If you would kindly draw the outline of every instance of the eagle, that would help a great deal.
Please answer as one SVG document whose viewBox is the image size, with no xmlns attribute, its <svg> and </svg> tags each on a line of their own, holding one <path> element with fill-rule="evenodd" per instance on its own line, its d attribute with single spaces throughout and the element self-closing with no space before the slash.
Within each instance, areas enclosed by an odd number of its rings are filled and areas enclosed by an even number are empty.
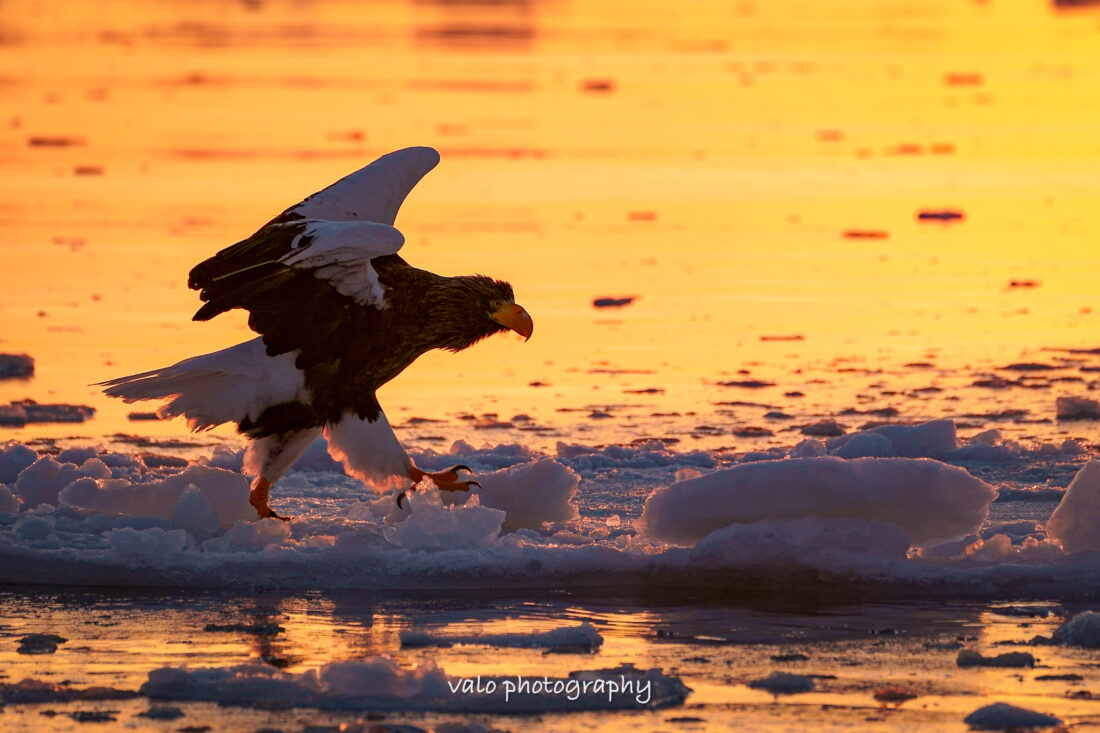
<svg viewBox="0 0 1100 733">
<path fill-rule="evenodd" d="M 252 235 L 193 267 L 188 282 L 204 302 L 192 319 L 203 322 L 238 307 L 248 312 L 248 325 L 260 336 L 223 350 L 190 358 L 170 366 L 99 383 L 108 395 L 128 401 L 165 400 L 157 413 L 162 418 L 183 416 L 195 432 L 231 422 L 249 440 L 242 469 L 251 476 L 250 501 L 260 517 L 284 519 L 269 507 L 270 489 L 321 434 L 327 439 L 329 453 L 352 475 L 377 488 L 395 491 L 399 508 L 405 491 L 427 478 L 442 491 L 465 491 L 477 482 L 462 479 L 463 465 L 430 474 L 418 468 L 399 442 L 377 399 L 376 391 L 430 349 L 459 352 L 492 335 L 512 330 L 529 340 L 533 331 L 533 319 L 515 300 L 511 284 L 482 275 L 444 277 L 412 266 L 399 256 L 405 237 L 393 225 L 399 208 L 415 184 L 439 163 L 439 153 L 430 147 L 412 147 L 389 153 L 284 211 Z"/>
</svg>

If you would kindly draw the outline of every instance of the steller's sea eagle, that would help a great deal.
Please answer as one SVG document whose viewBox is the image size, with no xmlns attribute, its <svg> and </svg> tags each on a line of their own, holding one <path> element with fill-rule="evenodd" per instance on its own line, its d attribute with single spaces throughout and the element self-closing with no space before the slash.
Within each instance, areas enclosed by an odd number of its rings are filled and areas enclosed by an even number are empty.
<svg viewBox="0 0 1100 733">
<path fill-rule="evenodd" d="M 480 275 L 444 277 L 410 266 L 398 255 L 405 238 L 393 225 L 398 209 L 414 185 L 440 161 L 436 150 L 418 146 L 387 154 L 283 212 L 248 238 L 221 251 L 191 269 L 189 283 L 204 302 L 193 320 L 208 320 L 235 307 L 249 311 L 248 325 L 261 337 L 217 352 L 191 358 L 172 366 L 103 382 L 106 393 L 129 402 L 148 399 L 168 400 L 157 412 L 162 417 L 184 416 L 193 431 L 235 421 L 238 431 L 251 439 L 245 454 L 244 472 L 254 477 L 249 500 L 261 517 L 280 517 L 268 506 L 270 488 L 323 432 L 331 453 L 352 475 L 378 488 L 398 490 L 398 504 L 405 489 L 427 477 L 444 491 L 468 490 L 471 481 L 460 481 L 461 465 L 435 474 L 418 469 L 396 438 L 376 397 L 376 391 L 431 348 L 458 352 L 495 333 L 512 330 L 530 339 L 533 320 L 515 301 L 511 284 Z"/>
</svg>

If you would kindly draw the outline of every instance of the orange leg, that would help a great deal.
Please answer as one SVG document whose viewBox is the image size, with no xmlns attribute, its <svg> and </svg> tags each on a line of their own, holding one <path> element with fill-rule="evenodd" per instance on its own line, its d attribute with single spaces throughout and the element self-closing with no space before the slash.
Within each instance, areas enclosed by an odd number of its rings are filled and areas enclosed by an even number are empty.
<svg viewBox="0 0 1100 733">
<path fill-rule="evenodd" d="M 272 483 L 261 476 L 253 481 L 250 493 L 250 503 L 257 511 L 260 518 L 274 518 L 289 522 L 290 518 L 276 514 L 269 506 L 269 495 Z"/>
</svg>

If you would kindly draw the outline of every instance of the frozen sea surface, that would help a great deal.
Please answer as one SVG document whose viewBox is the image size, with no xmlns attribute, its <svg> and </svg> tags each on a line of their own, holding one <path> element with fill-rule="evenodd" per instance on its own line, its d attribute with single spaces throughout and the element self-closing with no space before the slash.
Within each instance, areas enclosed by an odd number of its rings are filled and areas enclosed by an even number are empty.
<svg viewBox="0 0 1100 733">
<path fill-rule="evenodd" d="M 3 596 L 4 721 L 14 728 L 44 724 L 58 730 L 109 718 L 149 731 L 204 725 L 291 730 L 382 722 L 445 730 L 449 723 L 519 729 L 536 714 L 543 730 L 614 729 L 627 720 L 642 730 L 722 730 L 733 722 L 765 729 L 801 720 L 822 729 L 964 730 L 962 719 L 985 704 L 1003 702 L 1078 723 L 1093 719 L 1089 690 L 1097 682 L 1094 650 L 1045 642 L 1066 619 L 1089 609 L 1100 589 L 1095 463 L 1075 440 L 1025 446 L 992 432 L 960 440 L 954 421 L 943 420 L 821 439 L 809 438 L 762 454 L 675 450 L 657 440 L 624 446 L 560 444 L 549 454 L 521 444 L 472 446 L 459 440 L 447 451 L 417 450 L 417 464 L 431 470 L 459 462 L 472 467 L 484 490 L 455 498 L 422 486 L 403 511 L 344 474 L 319 442 L 274 491 L 273 506 L 294 521 L 252 520 L 238 450 L 132 454 L 75 443 L 46 454 L 13 442 L 0 451 L 0 576 L 9 587 Z M 961 668 L 956 662 L 963 649 L 990 658 L 1013 651 L 1033 654 L 1034 668 Z M 813 689 L 788 696 L 749 686 L 778 672 L 811 680 Z M 30 633 L 57 636 L 55 651 L 33 654 L 17 651 Z M 504 691 L 525 678 L 543 683 L 525 696 Z M 1046 522 L 1061 505 L 1083 521 Z"/>
</svg>

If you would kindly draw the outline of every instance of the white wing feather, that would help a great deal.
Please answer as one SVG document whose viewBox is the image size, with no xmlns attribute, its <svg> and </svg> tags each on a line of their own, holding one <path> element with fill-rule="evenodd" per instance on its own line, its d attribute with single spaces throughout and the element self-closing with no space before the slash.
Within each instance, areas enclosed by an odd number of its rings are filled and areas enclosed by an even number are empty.
<svg viewBox="0 0 1100 733">
<path fill-rule="evenodd" d="M 362 305 L 373 305 L 379 308 L 386 308 L 385 292 L 370 261 L 374 258 L 397 253 L 405 243 L 401 232 L 389 225 L 366 221 L 328 221 L 312 220 L 305 223 L 305 230 L 291 242 L 291 252 L 279 259 L 281 263 L 296 268 L 313 270 L 314 276 L 329 283 L 341 294 L 351 297 Z M 305 247 L 299 244 L 306 240 Z"/>
<path fill-rule="evenodd" d="M 392 225 L 403 201 L 415 185 L 438 164 L 440 157 L 437 151 L 429 147 L 410 147 L 387 154 L 309 197 L 289 210 L 305 218 L 332 221 L 371 221 Z"/>
</svg>

